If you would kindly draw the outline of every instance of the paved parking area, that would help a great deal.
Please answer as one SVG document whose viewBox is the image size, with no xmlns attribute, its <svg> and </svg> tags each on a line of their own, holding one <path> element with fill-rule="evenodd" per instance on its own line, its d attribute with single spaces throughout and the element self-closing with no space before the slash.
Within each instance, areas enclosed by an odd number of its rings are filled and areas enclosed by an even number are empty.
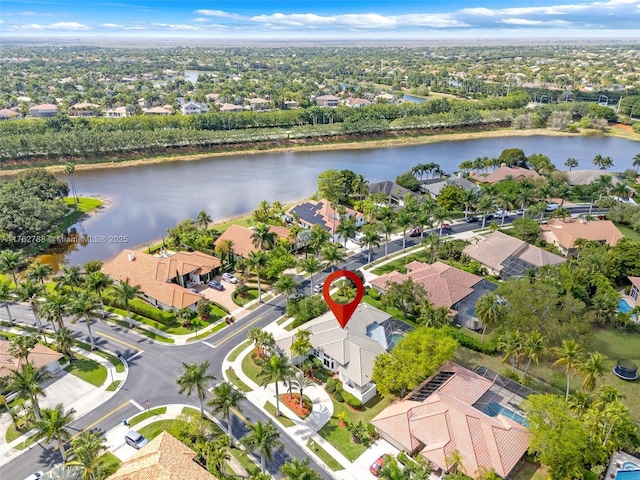
<svg viewBox="0 0 640 480">
<path fill-rule="evenodd" d="M 223 282 L 218 278 L 216 279 L 225 287 L 225 291 L 219 291 L 207 286 L 206 284 L 193 286 L 199 291 L 199 293 L 209 300 L 214 301 L 224 306 L 231 312 L 239 308 L 233 301 L 231 296 L 234 290 L 236 285 L 227 282 Z"/>
</svg>

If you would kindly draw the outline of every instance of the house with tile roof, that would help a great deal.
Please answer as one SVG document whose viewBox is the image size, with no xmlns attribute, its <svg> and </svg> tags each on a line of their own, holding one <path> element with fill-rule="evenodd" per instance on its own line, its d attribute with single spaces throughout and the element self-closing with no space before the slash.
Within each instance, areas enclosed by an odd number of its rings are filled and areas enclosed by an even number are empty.
<svg viewBox="0 0 640 480">
<path fill-rule="evenodd" d="M 41 118 L 50 118 L 55 116 L 58 112 L 58 106 L 54 104 L 41 104 L 32 106 L 29 110 L 32 117 Z"/>
<path fill-rule="evenodd" d="M 575 245 L 576 240 L 581 239 L 603 243 L 613 247 L 623 236 L 619 229 L 609 220 L 587 220 L 582 218 L 564 220 L 558 219 L 551 219 L 545 224 L 541 224 L 541 236 L 543 240 L 556 246 L 564 256 L 575 255 L 577 252 Z"/>
<path fill-rule="evenodd" d="M 452 176 L 445 179 L 429 179 L 421 182 L 420 187 L 421 192 L 428 193 L 432 198 L 436 199 L 439 197 L 442 190 L 445 186 L 452 185 L 462 188 L 464 190 L 472 190 L 479 191 L 480 189 L 477 185 L 464 178 L 456 176 Z"/>
<path fill-rule="evenodd" d="M 317 200 L 309 200 L 293 206 L 286 212 L 284 217 L 286 221 L 292 224 L 296 223 L 303 228 L 307 229 L 317 224 L 330 233 L 332 241 L 339 243 L 345 240 L 336 234 L 336 230 L 341 221 L 341 216 L 337 210 L 331 206 L 329 201 L 325 199 Z M 343 218 L 354 218 L 356 227 L 360 227 L 366 223 L 364 215 L 346 206 Z"/>
<path fill-rule="evenodd" d="M 145 446 L 135 453 L 129 459 L 122 462 L 116 472 L 109 476 L 106 480 L 217 480 L 217 478 L 195 461 L 196 453 L 170 434 L 164 431 Z"/>
<path fill-rule="evenodd" d="M 524 179 L 536 180 L 542 178 L 535 170 L 527 169 L 520 167 L 510 167 L 502 164 L 499 168 L 487 175 L 474 172 L 469 173 L 469 179 L 479 184 L 495 184 L 510 177 L 517 182 L 518 182 Z"/>
<path fill-rule="evenodd" d="M 100 105 L 88 102 L 81 102 L 69 107 L 68 111 L 70 116 L 95 117 L 100 111 Z"/>
<path fill-rule="evenodd" d="M 515 276 L 522 276 L 528 269 L 537 269 L 545 265 L 556 265 L 563 263 L 566 259 L 516 238 L 499 231 L 495 231 L 479 238 L 478 240 L 466 246 L 463 252 L 472 259 L 478 261 L 491 275 L 499 275 L 503 280 Z"/>
<path fill-rule="evenodd" d="M 52 350 L 44 345 L 37 343 L 30 351 L 26 361 L 32 363 L 36 369 L 40 369 L 45 368 L 51 372 L 57 372 L 60 368 L 59 360 L 64 356 L 60 353 Z M 24 362 L 19 362 L 17 358 L 13 356 L 9 353 L 10 343 L 8 340 L 0 339 L 0 378 L 8 378 L 12 370 L 18 370 Z"/>
<path fill-rule="evenodd" d="M 431 264 L 414 261 L 405 265 L 408 273 L 390 272 L 370 281 L 371 285 L 382 293 L 386 292 L 388 283 L 402 283 L 408 279 L 423 286 L 434 308 L 444 307 L 449 309 L 456 323 L 474 330 L 480 329 L 481 325 L 475 314 L 475 305 L 477 301 L 484 293 L 495 290 L 496 285 L 484 279 L 480 276 L 469 273 L 438 261 Z"/>
<path fill-rule="evenodd" d="M 473 478 L 492 469 L 502 478 L 507 478 L 514 474 L 529 445 L 529 435 L 524 417 L 517 413 L 520 409 L 513 401 L 515 395 L 509 395 L 512 403 L 506 403 L 501 389 L 495 389 L 495 382 L 451 362 L 446 362 L 436 373 L 403 399 L 392 404 L 370 421 L 380 436 L 396 447 L 410 454 L 421 454 L 439 474 L 447 472 L 453 467 L 451 460 L 452 453 L 457 452 L 461 460 L 461 471 Z"/>
<path fill-rule="evenodd" d="M 332 95 L 321 95 L 315 98 L 316 105 L 320 107 L 337 107 L 339 103 L 340 99 L 336 96 Z"/>
<path fill-rule="evenodd" d="M 247 258 L 251 252 L 260 250 L 253 245 L 252 237 L 254 230 L 238 225 L 232 224 L 225 232 L 216 239 L 214 246 L 218 245 L 225 241 L 232 241 L 232 252 L 236 257 Z M 278 240 L 284 240 L 290 243 L 290 229 L 278 226 L 269 226 L 270 231 L 276 233 Z"/>
<path fill-rule="evenodd" d="M 365 403 L 376 395 L 376 386 L 372 379 L 375 357 L 388 351 L 393 345 L 393 321 L 388 314 L 366 303 L 360 303 L 344 329 L 340 326 L 333 313 L 329 312 L 275 338 L 276 348 L 291 357 L 291 345 L 298 331 L 302 329 L 311 331 L 310 341 L 313 348 L 309 353 L 321 360 L 324 367 L 338 374 L 345 390 L 349 392 Z M 302 357 L 295 357 L 291 359 L 294 364 L 303 361 Z"/>
<path fill-rule="evenodd" d="M 187 308 L 195 309 L 197 302 L 201 300 L 200 294 L 187 290 L 194 285 L 203 284 L 213 279 L 216 270 L 222 264 L 218 258 L 199 252 L 180 252 L 158 256 L 152 255 L 137 251 L 125 249 L 117 256 L 103 266 L 102 271 L 114 280 L 122 282 L 128 280 L 131 285 L 140 285 L 145 300 L 159 308 L 177 311 L 182 308 Z"/>
<path fill-rule="evenodd" d="M 225 103 L 220 106 L 219 111 L 222 112 L 240 112 L 245 111 L 243 107 L 238 105 L 226 103 Z"/>
<path fill-rule="evenodd" d="M 129 112 L 128 114 L 126 107 L 122 106 L 105 110 L 105 116 L 108 118 L 124 118 L 129 116 Z"/>
<path fill-rule="evenodd" d="M 388 196 L 388 201 L 389 205 L 395 205 L 404 206 L 404 197 L 409 194 L 421 203 L 424 199 L 418 194 L 407 189 L 391 181 L 386 181 L 370 183 L 368 187 L 370 194 L 383 193 Z"/>
<path fill-rule="evenodd" d="M 5 120 L 10 120 L 17 119 L 19 118 L 19 114 L 15 111 L 10 109 L 2 108 L 4 109 L 0 109 L 0 121 Z"/>
<path fill-rule="evenodd" d="M 249 105 L 251 110 L 260 111 L 266 109 L 268 109 L 270 105 L 270 101 L 262 98 L 257 97 L 255 98 L 250 98 L 248 99 Z"/>
</svg>

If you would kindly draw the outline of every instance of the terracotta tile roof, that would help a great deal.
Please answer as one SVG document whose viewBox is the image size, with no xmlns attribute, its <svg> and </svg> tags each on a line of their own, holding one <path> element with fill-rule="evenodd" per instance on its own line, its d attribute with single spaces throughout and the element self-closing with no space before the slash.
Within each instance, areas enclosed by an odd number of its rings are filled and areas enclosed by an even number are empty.
<svg viewBox="0 0 640 480">
<path fill-rule="evenodd" d="M 469 178 L 479 183 L 487 183 L 494 184 L 506 179 L 507 177 L 511 177 L 516 181 L 520 181 L 526 178 L 533 180 L 543 178 L 534 170 L 527 169 L 520 167 L 509 167 L 504 165 L 487 175 L 480 174 L 473 172 L 469 173 Z"/>
<path fill-rule="evenodd" d="M 50 349 L 47 347 L 38 343 L 30 352 L 27 361 L 32 363 L 38 369 L 45 367 L 54 362 L 57 362 L 63 355 Z M 18 360 L 9 353 L 10 342 L 8 340 L 0 339 L 0 378 L 4 378 L 9 376 L 12 370 L 17 370 L 20 366 Z"/>
<path fill-rule="evenodd" d="M 627 277 L 633 285 L 640 289 L 640 277 L 634 277 L 628 276 L 630 277 Z"/>
<path fill-rule="evenodd" d="M 220 260 L 200 252 L 178 252 L 169 257 L 162 258 L 137 251 L 125 249 L 115 258 L 103 266 L 102 271 L 113 279 L 120 281 L 128 281 L 133 285 L 140 285 L 142 290 L 146 295 L 159 301 L 166 305 L 174 307 L 178 309 L 191 306 L 203 297 L 176 284 L 168 282 L 171 278 L 175 278 L 177 274 L 182 275 L 192 272 L 199 274 L 207 273 L 220 265 Z"/>
<path fill-rule="evenodd" d="M 440 370 L 445 371 L 455 370 L 456 374 L 422 402 L 403 400 L 388 407 L 375 417 L 371 422 L 379 431 L 409 452 L 417 450 L 429 461 L 444 471 L 448 470 L 447 458 L 456 449 L 462 457 L 462 465 L 466 474 L 475 477 L 484 469 L 495 469 L 496 473 L 504 478 L 508 476 L 528 449 L 529 437 L 527 428 L 501 414 L 491 417 L 471 405 L 487 390 L 491 382 L 451 362 L 447 362 Z M 467 394 L 465 387 L 473 392 L 472 396 Z"/>
<path fill-rule="evenodd" d="M 292 218 L 296 214 L 300 223 L 310 226 L 318 224 L 330 233 L 334 234 L 337 227 L 340 223 L 339 215 L 335 209 L 331 207 L 329 201 L 323 199 L 319 201 L 310 200 L 292 207 L 285 213 Z M 347 216 L 358 218 L 362 216 L 360 213 L 345 206 Z"/>
<path fill-rule="evenodd" d="M 14 117 L 18 115 L 15 111 L 9 109 L 3 108 L 4 109 L 0 109 L 0 117 Z"/>
<path fill-rule="evenodd" d="M 542 238 L 548 242 L 559 246 L 565 249 L 573 248 L 575 241 L 580 238 L 591 241 L 599 241 L 607 243 L 610 246 L 614 246 L 624 236 L 610 220 L 601 220 L 589 221 L 577 219 L 572 219 L 564 221 L 557 219 L 551 219 L 545 224 L 541 225 Z"/>
<path fill-rule="evenodd" d="M 463 271 L 440 262 L 429 264 L 414 261 L 406 265 L 407 270 L 406 274 L 395 272 L 382 275 L 370 282 L 373 286 L 384 291 L 388 282 L 402 282 L 409 278 L 423 286 L 435 308 L 444 307 L 449 308 L 473 292 L 473 286 L 481 281 L 482 277 Z"/>
<path fill-rule="evenodd" d="M 174 437 L 165 431 L 158 436 L 137 452 L 129 459 L 122 462 L 115 473 L 109 476 L 107 480 L 218 480 L 215 476 L 194 461 L 196 453 Z"/>
<path fill-rule="evenodd" d="M 235 254 L 246 259 L 251 252 L 257 251 L 258 249 L 254 247 L 251 238 L 254 232 L 253 230 L 237 225 L 231 225 L 214 243 L 215 246 L 226 240 L 231 240 L 233 243 L 232 249 Z M 275 233 L 276 233 L 279 239 L 285 239 L 289 241 L 290 230 L 286 227 L 274 226 L 270 226 L 270 230 Z"/>
<path fill-rule="evenodd" d="M 31 106 L 30 111 L 38 111 L 43 110 L 41 111 L 53 110 L 57 110 L 58 106 L 54 104 L 41 104 L 39 105 Z"/>
</svg>

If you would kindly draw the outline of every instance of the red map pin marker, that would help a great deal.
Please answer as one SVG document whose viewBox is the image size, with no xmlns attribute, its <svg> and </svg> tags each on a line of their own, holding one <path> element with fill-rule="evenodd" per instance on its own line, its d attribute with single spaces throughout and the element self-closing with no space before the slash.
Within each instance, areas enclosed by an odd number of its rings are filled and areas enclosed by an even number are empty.
<svg viewBox="0 0 640 480">
<path fill-rule="evenodd" d="M 354 272 L 347 270 L 339 270 L 330 274 L 324 282 L 323 291 L 324 298 L 342 328 L 344 329 L 358 306 L 364 294 L 364 287 L 361 280 Z M 351 280 L 354 284 L 357 290 L 355 298 L 349 303 L 344 304 L 336 302 L 331 298 L 330 293 L 331 284 L 334 280 L 345 277 Z"/>
</svg>

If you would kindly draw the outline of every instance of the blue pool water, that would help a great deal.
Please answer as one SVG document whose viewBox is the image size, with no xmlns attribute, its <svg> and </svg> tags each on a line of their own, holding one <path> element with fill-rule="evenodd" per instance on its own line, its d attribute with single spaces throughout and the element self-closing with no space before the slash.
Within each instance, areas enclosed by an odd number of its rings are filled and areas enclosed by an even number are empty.
<svg viewBox="0 0 640 480">
<path fill-rule="evenodd" d="M 627 313 L 631 311 L 633 309 L 632 308 L 626 300 L 622 299 L 620 299 L 619 302 L 619 311 L 622 313 Z"/>
<path fill-rule="evenodd" d="M 389 347 L 390 349 L 393 348 L 402 337 L 402 335 L 397 333 L 393 333 L 389 335 Z"/>
<path fill-rule="evenodd" d="M 502 406 L 497 403 L 489 403 L 484 409 L 484 413 L 492 417 L 496 417 L 499 413 L 523 425 L 529 426 L 524 417 Z"/>
<path fill-rule="evenodd" d="M 640 470 L 619 470 L 616 475 L 616 480 L 640 480 Z"/>
<path fill-rule="evenodd" d="M 473 307 L 467 310 L 467 315 L 468 315 L 472 317 L 476 317 L 476 311 L 475 307 Z"/>
<path fill-rule="evenodd" d="M 624 464 L 623 462 L 622 469 L 625 470 L 639 470 L 640 468 L 638 465 L 632 462 L 625 462 Z"/>
</svg>

